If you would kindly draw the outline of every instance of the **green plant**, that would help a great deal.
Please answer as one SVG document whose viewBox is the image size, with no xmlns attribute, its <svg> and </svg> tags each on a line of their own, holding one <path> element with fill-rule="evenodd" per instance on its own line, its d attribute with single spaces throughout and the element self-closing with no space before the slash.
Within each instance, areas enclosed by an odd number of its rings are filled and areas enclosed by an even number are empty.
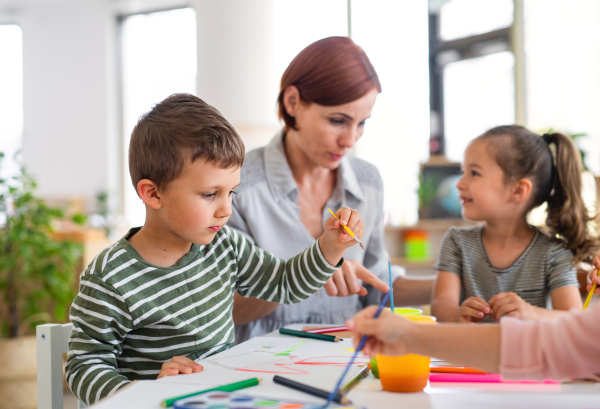
<svg viewBox="0 0 600 409">
<path fill-rule="evenodd" d="M 2 334 L 14 337 L 24 334 L 28 329 L 33 329 L 34 325 L 51 320 L 64 321 L 67 317 L 69 307 L 74 297 L 74 274 L 82 249 L 81 245 L 70 241 L 53 240 L 51 236 L 53 220 L 65 218 L 64 209 L 49 206 L 41 199 L 35 196 L 36 182 L 22 167 L 19 174 L 9 179 L 0 179 L 0 215 L 4 215 L 4 223 L 0 227 L 0 297 L 5 301 L 2 313 Z M 84 221 L 77 214 L 75 220 Z M 0 161 L 5 156 L 0 151 Z"/>
</svg>

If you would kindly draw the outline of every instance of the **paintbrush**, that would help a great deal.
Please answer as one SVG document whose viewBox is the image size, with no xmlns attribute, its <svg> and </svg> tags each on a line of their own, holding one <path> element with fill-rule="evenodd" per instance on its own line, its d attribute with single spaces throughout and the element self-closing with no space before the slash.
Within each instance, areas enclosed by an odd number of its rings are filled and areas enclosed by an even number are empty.
<svg viewBox="0 0 600 409">
<path fill-rule="evenodd" d="M 342 225 L 342 226 L 349 235 L 358 243 L 359 243 L 360 247 L 364 250 L 364 246 L 360 239 L 356 237 L 354 233 L 345 225 Z M 328 208 L 328 210 L 335 218 L 339 220 L 339 218 L 332 210 Z"/>
</svg>

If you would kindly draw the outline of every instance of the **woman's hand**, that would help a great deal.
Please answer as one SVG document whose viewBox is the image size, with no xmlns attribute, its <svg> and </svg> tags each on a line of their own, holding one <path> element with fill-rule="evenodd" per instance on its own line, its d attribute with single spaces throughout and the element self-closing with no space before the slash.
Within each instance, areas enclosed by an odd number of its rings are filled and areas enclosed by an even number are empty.
<svg viewBox="0 0 600 409">
<path fill-rule="evenodd" d="M 355 317 L 346 321 L 346 327 L 357 335 L 353 337 L 354 346 L 357 347 L 363 335 L 368 335 L 369 337 L 362 352 L 372 357 L 376 354 L 381 354 L 393 356 L 403 355 L 408 353 L 406 341 L 409 337 L 410 330 L 415 324 L 400 316 L 394 314 L 384 309 L 378 319 L 373 318 L 378 308 L 377 306 L 369 306 L 355 315 Z"/>
<path fill-rule="evenodd" d="M 162 365 L 161 370 L 157 378 L 158 379 L 167 376 L 172 376 L 180 374 L 188 374 L 200 372 L 203 370 L 203 366 L 184 356 L 175 356 L 168 362 L 166 362 Z"/>
<path fill-rule="evenodd" d="M 360 281 L 371 285 L 375 288 L 385 293 L 389 292 L 389 286 L 382 281 L 365 267 L 355 260 L 345 260 L 343 266 L 334 272 L 333 276 L 325 283 L 324 288 L 326 292 L 329 296 L 346 296 L 356 294 L 363 296 L 367 294 L 367 290 L 362 286 Z"/>
<path fill-rule="evenodd" d="M 516 317 L 522 319 L 537 319 L 539 318 L 535 307 L 525 301 L 519 296 L 511 291 L 506 293 L 499 293 L 490 299 L 488 303 L 493 311 L 491 315 L 493 319 L 498 322 L 502 316 Z"/>
<path fill-rule="evenodd" d="M 488 314 L 492 314 L 493 311 L 489 304 L 486 301 L 479 297 L 470 297 L 463 302 L 460 307 L 459 314 L 459 322 L 464 323 L 474 323 L 481 322 Z"/>
</svg>

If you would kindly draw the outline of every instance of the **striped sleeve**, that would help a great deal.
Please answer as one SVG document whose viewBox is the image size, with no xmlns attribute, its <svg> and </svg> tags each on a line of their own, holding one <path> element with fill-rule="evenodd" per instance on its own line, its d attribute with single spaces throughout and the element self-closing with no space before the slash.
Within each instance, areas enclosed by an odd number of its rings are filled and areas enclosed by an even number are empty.
<svg viewBox="0 0 600 409">
<path fill-rule="evenodd" d="M 287 304 L 297 303 L 305 299 L 318 290 L 343 263 L 343 257 L 335 267 L 327 262 L 321 251 L 318 241 L 303 252 L 287 261 L 278 258 L 256 246 L 244 236 L 229 228 L 232 241 L 236 247 L 237 262 L 238 266 L 237 290 L 240 295 L 247 297 L 254 297 L 269 301 Z"/>
<path fill-rule="evenodd" d="M 573 255 L 571 251 L 559 244 L 555 244 L 551 249 L 549 253 L 548 271 L 546 275 L 547 287 L 550 293 L 556 289 L 568 286 L 575 286 L 579 287 L 576 270 L 573 263 Z"/>
<path fill-rule="evenodd" d="M 441 271 L 446 271 L 457 275 L 461 278 L 463 267 L 462 252 L 460 247 L 459 238 L 455 227 L 450 227 L 443 237 L 440 247 L 438 260 L 434 266 L 434 269 Z"/>
<path fill-rule="evenodd" d="M 121 295 L 111 286 L 107 284 L 98 276 L 91 274 L 83 274 L 80 283 L 80 291 L 73 303 L 70 310 L 70 318 L 73 325 L 73 329 L 69 342 L 69 348 L 66 365 L 66 378 L 71 389 L 77 398 L 88 405 L 96 402 L 100 399 L 113 393 L 131 381 L 117 371 L 117 357 L 122 351 L 122 344 L 127 333 L 133 329 L 132 320 L 130 313 Z"/>
</svg>

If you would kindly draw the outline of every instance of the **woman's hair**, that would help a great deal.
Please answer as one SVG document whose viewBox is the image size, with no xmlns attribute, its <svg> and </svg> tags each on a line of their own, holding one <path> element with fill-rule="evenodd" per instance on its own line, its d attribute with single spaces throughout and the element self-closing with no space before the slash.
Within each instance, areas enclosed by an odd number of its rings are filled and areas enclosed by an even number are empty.
<svg viewBox="0 0 600 409">
<path fill-rule="evenodd" d="M 284 121 L 286 129 L 297 129 L 295 119 L 286 112 L 283 100 L 285 90 L 290 86 L 297 86 L 302 101 L 327 106 L 337 106 L 357 100 L 374 88 L 381 92 L 381 86 L 376 72 L 364 51 L 350 39 L 346 37 L 329 37 L 314 42 L 301 51 L 290 64 L 282 76 L 280 90 L 278 98 L 278 116 Z"/>
<path fill-rule="evenodd" d="M 570 138 L 560 133 L 552 133 L 541 136 L 517 125 L 494 127 L 475 139 L 489 142 L 490 151 L 503 171 L 507 182 L 527 178 L 532 181 L 532 198 L 529 210 L 547 202 L 547 226 L 552 237 L 559 238 L 574 255 L 574 262 L 591 262 L 598 250 L 599 239 L 589 233 L 588 224 L 593 218 L 589 213 L 582 199 L 582 174 L 583 168 L 580 153 Z"/>
</svg>

